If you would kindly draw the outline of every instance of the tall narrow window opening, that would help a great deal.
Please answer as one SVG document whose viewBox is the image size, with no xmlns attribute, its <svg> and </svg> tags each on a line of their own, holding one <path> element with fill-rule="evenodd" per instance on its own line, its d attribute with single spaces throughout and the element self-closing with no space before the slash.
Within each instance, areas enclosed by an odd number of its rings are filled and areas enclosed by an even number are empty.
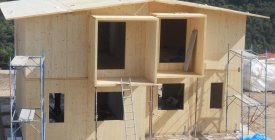
<svg viewBox="0 0 275 140">
<path fill-rule="evenodd" d="M 162 19 L 161 22 L 161 26 L 160 55 L 160 62 L 163 63 L 180 63 L 185 61 L 186 40 L 187 22 L 187 20 L 185 19 Z"/>
<path fill-rule="evenodd" d="M 51 123 L 55 123 L 64 122 L 64 94 L 60 93 L 50 93 L 49 96 L 49 122 Z"/>
<path fill-rule="evenodd" d="M 210 108 L 215 108 L 219 109 L 222 108 L 222 103 L 223 87 L 223 83 L 211 83 L 211 91 L 210 104 Z"/>
<path fill-rule="evenodd" d="M 98 69 L 124 69 L 125 67 L 125 41 L 126 27 L 126 23 L 124 22 L 99 22 L 98 25 Z"/>
</svg>

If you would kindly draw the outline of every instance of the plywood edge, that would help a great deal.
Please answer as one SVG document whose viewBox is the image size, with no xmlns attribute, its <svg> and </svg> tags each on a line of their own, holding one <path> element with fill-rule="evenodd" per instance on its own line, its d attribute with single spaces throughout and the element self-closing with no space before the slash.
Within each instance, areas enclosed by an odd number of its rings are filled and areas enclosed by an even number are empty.
<svg viewBox="0 0 275 140">
<path fill-rule="evenodd" d="M 153 16 L 126 16 L 122 15 L 118 16 L 99 15 L 92 15 L 92 17 L 99 21 L 158 21 L 158 18 L 157 18 Z"/>
<path fill-rule="evenodd" d="M 176 79 L 181 78 L 196 77 L 194 78 L 198 77 L 202 77 L 205 76 L 194 72 L 190 72 L 176 71 L 170 71 L 166 70 L 168 71 L 158 71 L 157 75 L 157 79 L 171 79 L 176 78 Z"/>
<path fill-rule="evenodd" d="M 96 85 L 94 86 L 99 87 L 109 87 L 120 86 L 121 84 L 121 78 L 117 77 L 115 78 L 98 78 L 97 81 Z M 134 86 L 150 86 L 155 84 L 151 82 L 147 79 L 143 77 L 133 77 L 135 78 L 131 78 L 131 85 Z M 124 80 L 127 78 L 123 78 Z"/>
<path fill-rule="evenodd" d="M 184 18 L 206 18 L 207 16 L 208 15 L 197 13 L 152 13 L 152 15 L 157 17 L 160 18 L 170 19 L 171 17 L 171 19 Z"/>
<path fill-rule="evenodd" d="M 200 4 L 192 2 L 181 1 L 175 0 L 154 0 L 155 2 L 162 3 L 166 4 L 175 5 L 187 6 L 196 8 L 210 10 L 215 11 L 219 11 L 229 13 L 242 15 L 247 16 L 257 17 L 259 18 L 270 19 L 270 17 L 269 16 L 265 16 L 251 13 L 247 12 L 240 11 L 229 9 L 218 7 L 212 6 L 205 4 Z"/>
</svg>

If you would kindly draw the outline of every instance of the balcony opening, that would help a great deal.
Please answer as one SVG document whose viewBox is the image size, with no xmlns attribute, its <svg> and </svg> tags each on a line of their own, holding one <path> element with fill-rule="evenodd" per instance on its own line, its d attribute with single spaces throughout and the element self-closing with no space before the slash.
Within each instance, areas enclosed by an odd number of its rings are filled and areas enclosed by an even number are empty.
<svg viewBox="0 0 275 140">
<path fill-rule="evenodd" d="M 183 63 L 185 60 L 186 40 L 187 22 L 187 20 L 185 19 L 162 19 L 161 22 L 161 28 L 160 47 L 160 63 Z"/>
<path fill-rule="evenodd" d="M 125 37 L 126 23 L 124 22 L 99 22 L 98 25 L 98 59 L 97 63 L 98 65 L 98 69 L 124 69 L 125 67 Z"/>
</svg>

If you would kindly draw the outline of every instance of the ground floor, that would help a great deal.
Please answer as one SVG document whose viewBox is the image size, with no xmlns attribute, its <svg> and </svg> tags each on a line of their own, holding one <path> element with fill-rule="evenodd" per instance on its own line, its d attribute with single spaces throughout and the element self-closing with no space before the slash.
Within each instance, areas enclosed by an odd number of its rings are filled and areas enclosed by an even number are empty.
<svg viewBox="0 0 275 140">
<path fill-rule="evenodd" d="M 194 134 L 195 131 L 205 134 L 210 133 L 219 133 L 225 131 L 226 108 L 225 91 L 226 93 L 225 79 L 225 71 L 206 71 L 205 77 L 189 77 L 178 79 L 158 79 L 157 84 L 147 85 L 133 85 L 133 112 L 135 112 L 136 132 L 139 139 L 144 139 L 149 136 L 176 135 L 184 135 L 188 136 Z M 102 140 L 119 139 L 125 139 L 125 123 L 123 119 L 125 116 L 125 112 L 122 101 L 121 89 L 120 85 L 95 87 L 86 78 L 81 79 L 45 79 L 45 98 L 46 130 L 46 138 L 52 140 L 90 140 L 95 139 Z M 35 107 L 39 106 L 39 81 L 32 79 L 28 79 L 18 76 L 17 99 L 17 106 L 21 108 Z M 231 132 L 239 131 L 240 113 L 238 109 L 234 109 L 234 104 L 232 104 L 228 112 L 230 120 L 228 123 L 228 130 Z M 24 138 L 30 140 L 36 140 L 40 137 L 34 129 L 29 125 L 24 125 L 22 132 Z M 240 85 L 237 80 L 237 76 L 231 76 L 231 87 L 235 90 L 239 90 Z M 238 75 L 237 71 L 231 74 Z M 34 123 L 35 127 L 39 125 Z"/>
</svg>

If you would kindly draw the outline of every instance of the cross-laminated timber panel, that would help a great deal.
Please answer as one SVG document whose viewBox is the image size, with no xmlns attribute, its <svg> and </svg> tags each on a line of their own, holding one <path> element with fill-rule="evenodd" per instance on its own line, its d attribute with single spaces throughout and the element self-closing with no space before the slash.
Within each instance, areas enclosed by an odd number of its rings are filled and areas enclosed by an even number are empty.
<svg viewBox="0 0 275 140">
<path fill-rule="evenodd" d="M 90 47 L 89 64 L 90 64 L 89 71 L 90 80 L 94 82 L 97 86 L 97 80 L 103 81 L 100 85 L 104 84 L 104 78 L 112 78 L 129 77 L 133 78 L 144 79 L 145 83 L 154 83 L 156 78 L 156 66 L 157 68 L 156 59 L 156 50 L 158 43 L 158 19 L 152 16 L 111 16 L 93 15 L 90 19 Z M 104 70 L 98 69 L 97 66 L 98 40 L 98 22 L 126 22 L 125 52 L 125 69 Z M 119 80 L 114 82 L 121 81 Z"/>
<path fill-rule="evenodd" d="M 45 78 L 83 78 L 87 77 L 87 65 L 88 35 L 88 24 L 88 20 L 87 16 L 88 12 L 79 12 L 75 13 L 47 16 L 15 20 L 15 39 L 17 51 L 17 55 L 25 55 L 29 56 L 40 55 L 43 50 L 46 58 L 45 65 Z M 25 69 L 25 75 L 29 78 L 35 78 L 39 77 L 39 69 Z"/>
<path fill-rule="evenodd" d="M 157 87 L 155 87 L 153 98 L 153 134 L 156 135 L 179 134 L 183 134 L 184 132 L 187 136 L 197 128 L 197 132 L 204 133 L 202 134 L 208 133 L 225 132 L 225 121 L 226 99 L 225 72 L 216 70 L 206 70 L 204 77 L 189 77 L 178 79 L 158 79 L 158 84 L 181 83 L 185 84 L 184 99 L 184 108 L 181 110 L 158 110 L 158 100 Z M 213 108 L 210 108 L 211 83 L 223 83 L 223 88 L 222 97 L 222 108 L 217 109 Z M 229 132 L 239 131 L 240 127 L 240 111 L 235 109 L 239 106 L 234 103 L 230 105 L 233 106 L 229 111 L 230 123 L 228 128 Z M 236 82 L 240 74 L 238 71 L 230 71 L 230 81 L 232 85 L 231 89 L 228 90 L 232 94 L 239 94 L 235 92 L 239 90 L 240 85 Z M 197 103 L 195 102 L 197 97 Z M 196 123 L 194 122 L 196 117 Z"/>
<path fill-rule="evenodd" d="M 246 20 L 247 16 L 243 15 L 240 15 L 232 13 L 228 13 L 221 11 L 213 11 L 206 9 L 196 8 L 183 5 L 182 6 L 176 5 L 168 5 L 170 4 L 151 2 L 153 3 L 149 3 L 149 13 L 169 13 L 173 14 L 182 13 L 198 13 L 202 14 L 207 15 L 206 23 L 207 23 L 205 30 L 206 31 L 204 53 L 204 68 L 210 70 L 221 70 L 225 69 L 225 66 L 227 62 L 227 48 L 229 44 L 230 49 L 234 48 L 235 49 L 244 49 L 245 45 Z M 173 65 L 172 67 L 182 68 L 181 65 Z"/>
<path fill-rule="evenodd" d="M 142 86 L 133 86 L 133 94 L 132 92 L 134 108 L 137 132 L 137 137 L 140 139 L 145 139 L 145 135 L 147 127 L 146 123 L 148 120 L 148 116 L 146 108 L 148 99 L 147 100 L 147 95 L 150 93 L 149 88 L 150 87 L 141 85 Z M 121 140 L 125 139 L 125 124 L 124 120 L 107 120 L 103 121 L 98 121 L 97 134 L 97 138 L 100 139 L 121 139 Z M 121 92 L 121 87 L 119 86 L 113 86 L 109 87 L 96 87 L 98 94 L 105 94 L 99 92 Z M 108 132 L 108 135 L 106 135 L 106 132 Z M 120 94 L 122 93 L 118 93 L 116 94 Z"/>
<path fill-rule="evenodd" d="M 93 122 L 94 102 L 92 94 L 88 92 L 87 80 L 51 80 L 45 79 L 45 112 L 46 134 L 46 138 L 54 140 L 77 139 L 81 138 L 82 139 L 94 138 L 94 127 Z M 39 92 L 39 81 L 35 79 L 27 79 L 20 75 L 20 81 L 24 79 L 24 82 L 20 83 L 19 86 L 20 93 L 18 94 L 20 98 L 18 98 L 19 102 L 18 106 L 22 108 L 39 106 L 39 95 L 36 94 Z M 64 93 L 64 123 L 49 123 L 49 93 Z M 24 139 L 35 140 L 39 139 L 39 135 L 31 126 L 25 125 L 22 130 L 22 132 Z M 21 95 L 25 96 L 22 99 Z M 33 124 L 36 125 L 35 121 Z"/>
<path fill-rule="evenodd" d="M 190 46 L 188 46 L 191 36 L 193 30 L 198 30 L 198 33 L 195 46 L 194 49 L 192 57 L 188 59 L 191 59 L 191 68 L 187 71 L 189 72 L 183 72 L 184 63 L 158 63 L 158 73 L 160 73 L 156 76 L 159 78 L 172 78 L 174 77 L 169 77 L 170 74 L 176 73 L 182 77 L 186 75 L 190 77 L 191 76 L 202 76 L 204 73 L 204 53 L 205 45 L 206 31 L 207 23 L 206 25 L 207 16 L 203 14 L 197 13 L 155 13 L 151 14 L 161 19 L 187 19 L 187 28 L 186 37 L 185 52 L 188 53 L 187 49 L 188 50 Z M 159 58 L 159 47 L 157 52 L 157 58 Z M 165 75 L 166 72 L 166 77 Z"/>
</svg>

